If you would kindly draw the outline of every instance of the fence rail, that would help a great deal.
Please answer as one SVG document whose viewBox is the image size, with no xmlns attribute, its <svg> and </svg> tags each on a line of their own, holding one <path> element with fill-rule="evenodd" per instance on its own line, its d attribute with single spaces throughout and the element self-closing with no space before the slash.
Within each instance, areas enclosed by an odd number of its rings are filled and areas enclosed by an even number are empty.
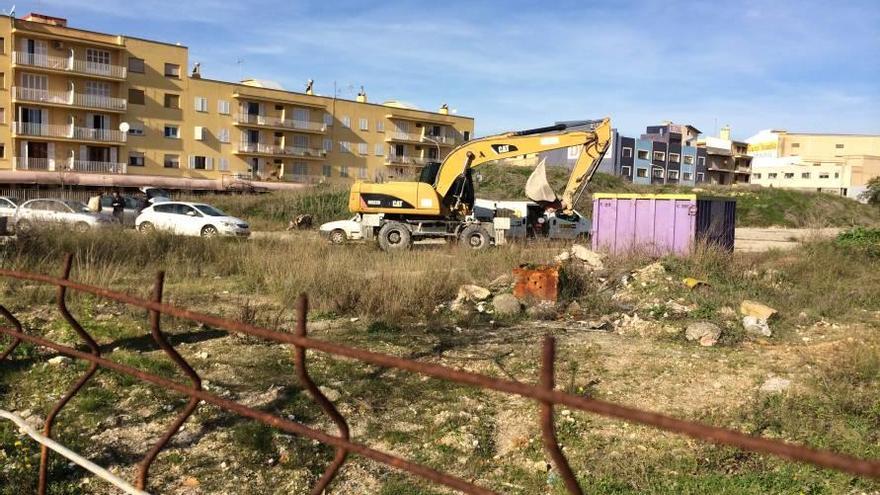
<svg viewBox="0 0 880 495">
<path fill-rule="evenodd" d="M 306 350 L 313 350 L 382 367 L 399 369 L 439 379 L 532 399 L 540 405 L 539 419 L 544 447 L 570 494 L 582 494 L 581 489 L 556 439 L 554 427 L 554 407 L 558 405 L 652 427 L 710 442 L 812 464 L 862 476 L 880 478 L 880 461 L 861 459 L 780 441 L 748 435 L 731 430 L 687 421 L 605 401 L 572 395 L 554 389 L 555 340 L 549 336 L 544 339 L 540 379 L 537 385 L 495 378 L 435 364 L 405 359 L 307 337 L 306 323 L 308 303 L 304 294 L 297 301 L 297 323 L 294 335 L 191 311 L 162 302 L 164 272 L 157 273 L 151 299 L 147 300 L 103 288 L 70 281 L 72 255 L 67 255 L 60 277 L 2 269 L 0 276 L 57 286 L 57 309 L 90 350 L 83 351 L 25 332 L 20 322 L 4 306 L 0 306 L 0 314 L 12 326 L 0 326 L 0 332 L 12 338 L 10 346 L 0 353 L 0 363 L 7 358 L 21 342 L 28 342 L 90 363 L 89 368 L 55 405 L 45 421 L 43 435 L 50 438 L 56 416 L 89 381 L 99 368 L 115 371 L 187 396 L 191 399 L 139 464 L 135 487 L 145 490 L 151 465 L 159 453 L 202 402 L 213 404 L 223 409 L 293 434 L 312 439 L 335 448 L 335 456 L 311 491 L 317 495 L 329 486 L 350 454 L 356 454 L 425 479 L 470 494 L 492 494 L 496 492 L 459 478 L 352 441 L 346 420 L 314 383 L 308 372 Z M 160 324 L 162 314 L 292 346 L 297 376 L 313 399 L 336 425 L 339 434 L 332 435 L 300 423 L 217 396 L 202 389 L 199 375 L 167 341 Z M 191 385 L 184 384 L 103 358 L 99 346 L 65 306 L 68 289 L 93 295 L 148 310 L 152 338 L 189 379 Z M 48 448 L 44 447 L 41 456 L 38 493 L 45 495 L 47 487 Z"/>
</svg>

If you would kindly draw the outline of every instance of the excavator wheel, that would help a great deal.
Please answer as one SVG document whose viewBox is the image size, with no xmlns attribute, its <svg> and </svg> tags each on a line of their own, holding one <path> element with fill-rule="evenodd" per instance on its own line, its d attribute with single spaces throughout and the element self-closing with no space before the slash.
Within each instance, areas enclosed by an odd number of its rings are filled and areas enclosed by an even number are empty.
<svg viewBox="0 0 880 495">
<path fill-rule="evenodd" d="M 378 236 L 378 242 L 381 249 L 386 252 L 397 251 L 403 251 L 412 248 L 412 237 L 410 229 L 405 224 L 398 222 L 391 221 L 384 224 L 379 231 Z"/>
<path fill-rule="evenodd" d="M 488 232 L 481 226 L 477 224 L 466 226 L 459 235 L 459 239 L 462 246 L 475 250 L 484 250 L 491 246 L 491 238 Z"/>
</svg>

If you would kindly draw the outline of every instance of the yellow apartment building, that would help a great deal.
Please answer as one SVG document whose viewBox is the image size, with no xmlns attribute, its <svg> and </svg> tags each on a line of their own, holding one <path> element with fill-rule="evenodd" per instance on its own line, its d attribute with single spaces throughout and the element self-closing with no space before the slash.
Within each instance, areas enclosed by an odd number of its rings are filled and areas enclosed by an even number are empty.
<svg viewBox="0 0 880 495">
<path fill-rule="evenodd" d="M 869 180 L 880 175 L 880 135 L 796 133 L 779 130 L 764 130 L 748 139 L 748 152 L 752 157 L 751 183 L 766 186 L 826 192 L 857 198 L 864 191 Z"/>
<path fill-rule="evenodd" d="M 277 189 L 329 181 L 398 179 L 415 175 L 427 161 L 443 159 L 451 149 L 472 137 L 474 119 L 450 114 L 444 105 L 436 112 L 421 111 L 397 102 L 371 104 L 363 90 L 355 100 L 330 97 L 282 90 L 275 84 L 253 80 L 236 83 L 203 78 L 197 66 L 190 71 L 187 47 L 120 35 L 96 33 L 67 27 L 67 20 L 33 13 L 22 19 L 0 16 L 0 184 L 80 185 L 94 187 L 124 187 L 155 186 L 179 189 L 221 190 L 249 186 Z"/>
</svg>

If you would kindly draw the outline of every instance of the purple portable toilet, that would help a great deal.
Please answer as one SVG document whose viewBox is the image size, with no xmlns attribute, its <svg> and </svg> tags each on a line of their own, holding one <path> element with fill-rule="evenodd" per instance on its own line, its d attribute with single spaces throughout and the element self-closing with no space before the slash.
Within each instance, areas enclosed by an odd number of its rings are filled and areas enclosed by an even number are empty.
<svg viewBox="0 0 880 495">
<path fill-rule="evenodd" d="M 597 251 L 620 253 L 639 251 L 658 256 L 669 254 L 688 255 L 697 241 L 714 244 L 729 251 L 733 251 L 735 224 L 735 199 L 705 197 L 695 194 L 621 194 L 595 193 L 593 197 L 592 236 L 592 248 Z"/>
</svg>

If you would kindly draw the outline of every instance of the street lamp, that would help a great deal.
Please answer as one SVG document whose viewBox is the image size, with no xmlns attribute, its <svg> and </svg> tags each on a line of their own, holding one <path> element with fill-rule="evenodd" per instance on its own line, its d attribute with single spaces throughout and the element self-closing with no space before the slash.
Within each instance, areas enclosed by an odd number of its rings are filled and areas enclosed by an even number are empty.
<svg viewBox="0 0 880 495">
<path fill-rule="evenodd" d="M 431 143 L 436 147 L 437 151 L 437 160 L 440 161 L 440 147 L 439 142 L 424 135 L 421 136 L 421 141 L 426 141 Z"/>
</svg>

